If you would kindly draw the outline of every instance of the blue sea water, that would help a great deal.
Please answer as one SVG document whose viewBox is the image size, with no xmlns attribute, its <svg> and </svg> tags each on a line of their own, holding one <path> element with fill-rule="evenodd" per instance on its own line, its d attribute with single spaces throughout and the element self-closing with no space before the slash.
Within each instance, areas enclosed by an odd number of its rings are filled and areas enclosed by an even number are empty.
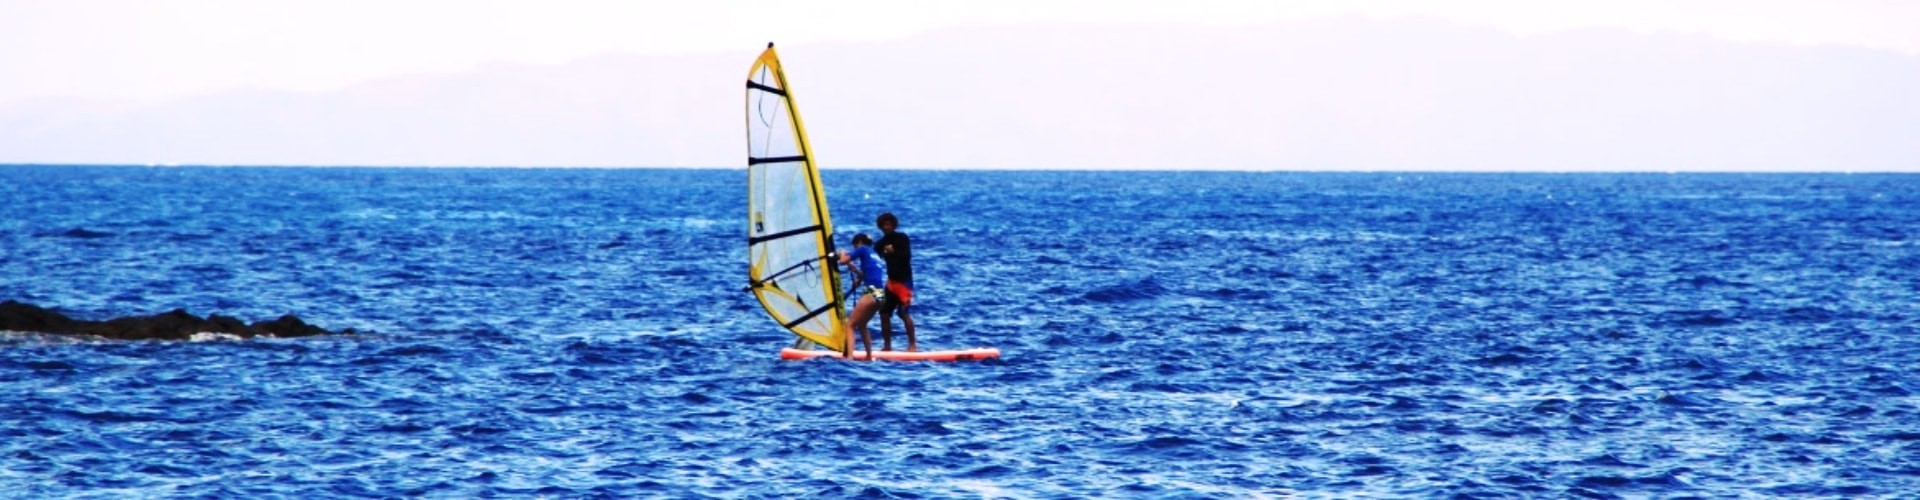
<svg viewBox="0 0 1920 500">
<path fill-rule="evenodd" d="M 963 365 L 779 361 L 775 353 L 790 340 L 744 292 L 744 173 L 738 170 L 191 168 L 0 166 L 0 295 L 89 320 L 183 309 L 257 320 L 292 312 L 321 327 L 361 333 L 320 338 L 138 342 L 2 333 L 0 344 L 0 496 L 710 496 L 1077 497 L 1414 496 L 1908 496 L 1920 489 L 1920 175 L 1247 173 L 830 171 L 823 174 L 841 235 L 869 230 L 875 213 L 894 210 L 916 242 L 917 319 L 927 348 L 1001 347 L 1004 359 Z"/>
</svg>

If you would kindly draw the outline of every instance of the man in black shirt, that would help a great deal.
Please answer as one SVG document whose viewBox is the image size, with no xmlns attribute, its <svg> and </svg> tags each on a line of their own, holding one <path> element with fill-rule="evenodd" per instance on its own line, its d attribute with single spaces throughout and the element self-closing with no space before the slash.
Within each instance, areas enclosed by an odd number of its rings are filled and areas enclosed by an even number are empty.
<svg viewBox="0 0 1920 500">
<path fill-rule="evenodd" d="M 904 323 L 908 352 L 918 351 L 914 320 L 910 309 L 913 293 L 910 240 L 907 234 L 897 231 L 898 223 L 897 217 L 890 212 L 879 214 L 875 224 L 884 234 L 873 246 L 886 264 L 887 283 L 885 296 L 880 306 L 881 327 L 883 332 L 883 350 L 891 350 L 892 331 L 891 316 L 898 315 Z"/>
</svg>

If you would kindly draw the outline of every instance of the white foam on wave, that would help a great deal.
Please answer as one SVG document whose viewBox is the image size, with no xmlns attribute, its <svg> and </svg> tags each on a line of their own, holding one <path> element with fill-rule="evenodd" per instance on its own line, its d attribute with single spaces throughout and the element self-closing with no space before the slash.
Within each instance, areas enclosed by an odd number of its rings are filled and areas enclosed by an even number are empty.
<svg viewBox="0 0 1920 500">
<path fill-rule="evenodd" d="M 1214 392 L 1180 393 L 1168 393 L 1164 396 L 1170 400 L 1181 403 L 1200 406 L 1206 406 L 1232 408 L 1240 406 L 1241 402 L 1248 399 L 1244 394 L 1230 391 L 1218 391 Z"/>
<path fill-rule="evenodd" d="M 1711 392 L 1712 397 L 1718 400 L 1738 404 L 1753 409 L 1773 407 L 1800 406 L 1809 406 L 1824 402 L 1824 397 L 1813 397 L 1777 394 L 1770 391 L 1753 389 L 1726 389 Z"/>
<path fill-rule="evenodd" d="M 1367 230 L 1338 231 L 1326 230 L 1237 230 L 1195 229 L 1187 232 L 1193 234 L 1228 240 L 1308 242 L 1348 241 L 1363 242 L 1398 241 L 1419 239 L 1438 240 L 1461 240 L 1462 236 L 1436 236 Z"/>
<path fill-rule="evenodd" d="M 389 210 L 378 208 L 364 208 L 343 212 L 344 217 L 355 219 L 371 219 L 396 220 L 398 217 Z"/>
<path fill-rule="evenodd" d="M 505 220 L 533 220 L 538 219 L 516 211 L 498 210 L 471 210 L 449 209 L 439 209 L 435 210 L 423 210 L 416 213 L 420 218 L 428 220 L 480 220 L 484 221 Z"/>
<path fill-rule="evenodd" d="M 976 494 L 981 498 L 1016 498 L 1020 496 L 999 485 L 989 481 L 975 479 L 953 480 L 951 487 Z"/>
<path fill-rule="evenodd" d="M 242 341 L 247 339 L 243 337 L 229 333 L 211 332 L 201 332 L 190 335 L 187 340 L 190 342 L 208 342 L 231 341 Z"/>
<path fill-rule="evenodd" d="M 101 337 L 86 335 L 74 335 L 5 330 L 0 330 L 0 346 L 58 345 L 95 343 L 108 341 Z"/>
<path fill-rule="evenodd" d="M 718 219 L 702 217 L 684 217 L 679 219 L 680 224 L 684 227 L 689 228 L 701 228 L 701 229 L 714 227 L 723 224 L 730 224 L 734 221 L 725 221 Z"/>
</svg>

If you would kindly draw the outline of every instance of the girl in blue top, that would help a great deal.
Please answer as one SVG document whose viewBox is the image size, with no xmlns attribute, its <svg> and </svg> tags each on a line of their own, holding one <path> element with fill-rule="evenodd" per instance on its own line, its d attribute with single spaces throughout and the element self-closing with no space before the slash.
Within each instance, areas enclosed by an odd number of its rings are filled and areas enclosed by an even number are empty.
<svg viewBox="0 0 1920 500">
<path fill-rule="evenodd" d="M 852 239 L 853 250 L 840 253 L 839 261 L 854 275 L 853 296 L 857 297 L 849 325 L 849 343 L 854 338 L 853 334 L 857 333 L 864 344 L 870 359 L 872 354 L 871 335 L 867 329 L 867 325 L 885 294 L 885 274 L 881 267 L 879 256 L 875 255 L 871 246 L 872 240 L 866 233 L 858 233 Z"/>
</svg>

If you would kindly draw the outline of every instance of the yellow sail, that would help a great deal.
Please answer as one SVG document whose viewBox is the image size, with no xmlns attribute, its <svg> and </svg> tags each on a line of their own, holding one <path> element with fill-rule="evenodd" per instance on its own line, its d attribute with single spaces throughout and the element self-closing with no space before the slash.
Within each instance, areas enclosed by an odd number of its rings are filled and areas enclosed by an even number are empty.
<svg viewBox="0 0 1920 500">
<path fill-rule="evenodd" d="M 845 353 L 850 349 L 829 213 L 818 171 L 789 87 L 771 42 L 749 71 L 746 94 L 746 115 L 748 142 L 748 202 L 749 286 L 771 318 L 805 340 Z"/>
</svg>

